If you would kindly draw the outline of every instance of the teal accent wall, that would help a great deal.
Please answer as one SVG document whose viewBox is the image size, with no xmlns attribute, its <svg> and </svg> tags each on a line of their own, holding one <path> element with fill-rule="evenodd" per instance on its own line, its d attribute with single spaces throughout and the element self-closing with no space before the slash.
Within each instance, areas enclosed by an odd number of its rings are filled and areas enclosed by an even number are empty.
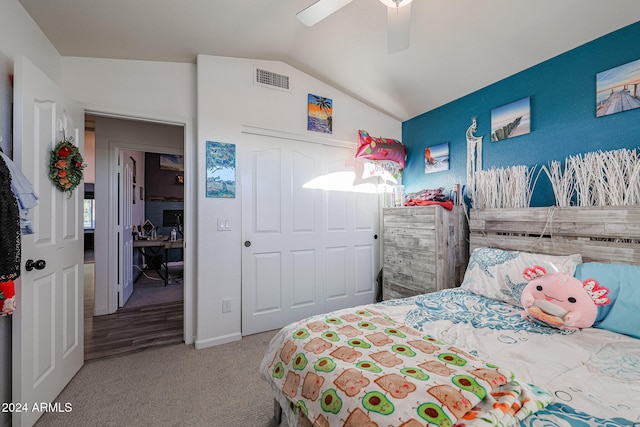
<svg viewBox="0 0 640 427">
<path fill-rule="evenodd" d="M 530 68 L 456 100 L 404 122 L 402 130 L 403 142 L 407 147 L 408 160 L 403 179 L 406 193 L 443 187 L 448 194 L 454 183 L 464 183 L 466 179 L 466 131 L 474 117 L 478 120 L 476 136 L 483 136 L 483 169 L 516 165 L 537 166 L 536 173 L 553 159 L 563 163 L 567 156 L 586 152 L 640 147 L 640 108 L 597 118 L 595 89 L 597 73 L 640 59 L 640 22 L 637 22 Z M 491 110 L 526 97 L 531 97 L 531 133 L 497 142 L 491 142 Z M 450 144 L 450 170 L 424 175 L 424 148 L 446 142 Z M 537 182 L 531 202 L 531 206 L 552 206 L 555 202 L 548 178 L 543 173 Z M 508 53 L 496 60 L 509 60 Z"/>
</svg>

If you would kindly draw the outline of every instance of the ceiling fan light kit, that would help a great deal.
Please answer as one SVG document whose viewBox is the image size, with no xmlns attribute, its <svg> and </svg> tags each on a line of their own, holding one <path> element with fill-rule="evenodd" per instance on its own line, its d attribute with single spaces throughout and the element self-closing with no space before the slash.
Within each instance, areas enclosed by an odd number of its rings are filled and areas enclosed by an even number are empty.
<svg viewBox="0 0 640 427">
<path fill-rule="evenodd" d="M 296 14 L 296 17 L 303 23 L 308 26 L 312 26 L 314 25 L 348 4 L 354 0 L 319 0 Z"/>
<path fill-rule="evenodd" d="M 414 0 L 378 0 L 382 3 L 388 7 L 392 8 L 396 8 L 403 7 L 411 3 Z"/>
<path fill-rule="evenodd" d="M 379 0 L 383 5 L 387 6 L 387 25 L 388 53 L 394 53 L 407 49 L 409 47 L 411 10 L 410 5 L 413 0 Z M 308 26 L 312 26 L 324 19 L 348 4 L 354 0 L 319 0 L 295 15 L 303 23 Z"/>
</svg>

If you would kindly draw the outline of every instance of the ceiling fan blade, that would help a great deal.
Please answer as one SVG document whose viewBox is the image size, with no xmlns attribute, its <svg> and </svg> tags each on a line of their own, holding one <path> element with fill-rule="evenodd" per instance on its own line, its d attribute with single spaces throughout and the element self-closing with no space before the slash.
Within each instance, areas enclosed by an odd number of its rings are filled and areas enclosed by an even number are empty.
<svg viewBox="0 0 640 427">
<path fill-rule="evenodd" d="M 307 26 L 312 26 L 348 4 L 354 0 L 319 0 L 315 3 L 314 3 L 300 12 L 296 14 L 297 18 Z"/>
<path fill-rule="evenodd" d="M 401 7 L 388 7 L 387 14 L 388 49 L 388 53 L 394 53 L 409 48 L 410 33 L 411 3 Z"/>
</svg>

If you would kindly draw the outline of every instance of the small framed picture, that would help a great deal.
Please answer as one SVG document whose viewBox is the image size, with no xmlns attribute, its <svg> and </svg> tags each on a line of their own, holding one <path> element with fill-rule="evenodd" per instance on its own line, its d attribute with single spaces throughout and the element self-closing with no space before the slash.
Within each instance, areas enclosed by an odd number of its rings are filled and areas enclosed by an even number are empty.
<svg viewBox="0 0 640 427">
<path fill-rule="evenodd" d="M 445 171 L 449 169 L 449 142 L 427 147 L 425 150 L 425 166 L 424 170 L 425 174 Z"/>
<path fill-rule="evenodd" d="M 530 133 L 531 129 L 531 111 L 530 96 L 500 107 L 496 108 L 491 111 L 491 142 L 499 141 Z"/>
<path fill-rule="evenodd" d="M 638 82 L 640 82 L 640 59 L 636 60 L 596 74 L 596 117 L 601 117 L 638 108 L 640 108 L 640 96 L 638 92 Z"/>
<path fill-rule="evenodd" d="M 308 130 L 312 131 L 332 134 L 332 109 L 333 107 L 331 99 L 324 97 L 311 94 L 308 94 Z"/>
</svg>

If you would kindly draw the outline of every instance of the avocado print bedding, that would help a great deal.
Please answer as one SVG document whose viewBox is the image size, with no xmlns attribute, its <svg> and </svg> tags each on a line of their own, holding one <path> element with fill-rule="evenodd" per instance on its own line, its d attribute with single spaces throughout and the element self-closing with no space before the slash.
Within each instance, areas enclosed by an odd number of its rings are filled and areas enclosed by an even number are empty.
<svg viewBox="0 0 640 427">
<path fill-rule="evenodd" d="M 562 331 L 523 320 L 519 313 L 521 308 L 475 294 L 458 288 L 402 299 L 337 311 L 312 317 L 286 326 L 272 340 L 260 368 L 261 375 L 270 384 L 290 426 L 446 426 L 537 425 L 560 426 L 640 426 L 640 340 L 605 330 L 591 328 L 578 331 Z"/>
<path fill-rule="evenodd" d="M 262 363 L 261 372 L 280 393 L 297 414 L 315 425 L 344 426 L 418 426 L 428 424 L 444 426 L 452 426 L 462 421 L 467 425 L 507 425 L 514 424 L 547 405 L 553 398 L 546 390 L 520 381 L 512 370 L 481 360 L 461 349 L 408 326 L 385 314 L 385 306 L 363 306 L 313 317 L 286 327 L 274 338 Z"/>
</svg>

